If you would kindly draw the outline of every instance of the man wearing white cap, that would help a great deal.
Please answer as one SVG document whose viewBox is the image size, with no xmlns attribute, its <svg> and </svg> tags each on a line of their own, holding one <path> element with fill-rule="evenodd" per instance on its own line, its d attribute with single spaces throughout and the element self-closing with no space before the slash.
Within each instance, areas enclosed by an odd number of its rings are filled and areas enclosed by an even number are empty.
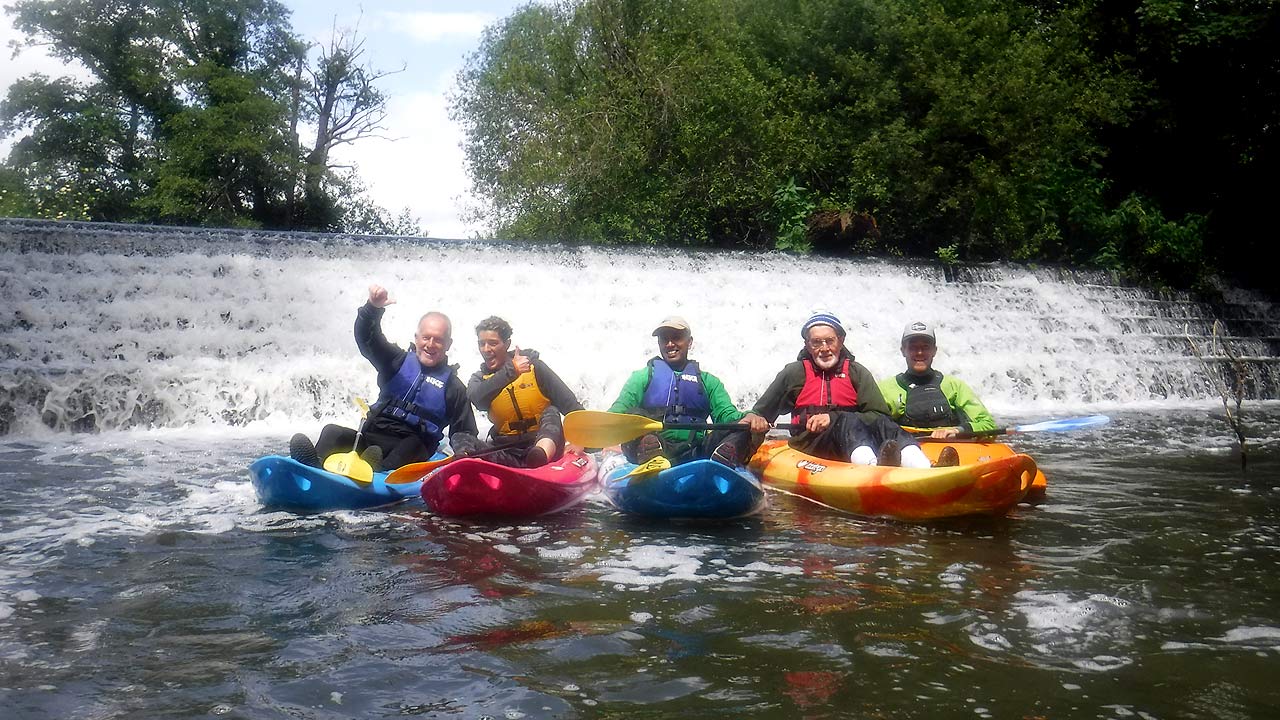
<svg viewBox="0 0 1280 720">
<path fill-rule="evenodd" d="M 935 329 L 928 323 L 917 321 L 907 325 L 903 332 L 900 349 L 907 363 L 907 371 L 881 381 L 879 387 L 889 406 L 892 417 L 906 427 L 933 428 L 932 437 L 942 439 L 954 437 L 961 432 L 977 432 L 996 429 L 996 423 L 981 401 L 966 383 L 952 376 L 946 376 L 931 367 L 937 352 Z"/>
<path fill-rule="evenodd" d="M 692 343 L 691 327 L 682 316 L 668 316 L 651 333 L 658 341 L 659 356 L 652 358 L 644 368 L 632 373 L 609 412 L 640 414 L 669 423 L 731 423 L 744 422 L 743 430 L 711 433 L 683 430 L 665 430 L 623 445 L 624 453 L 630 461 L 642 463 L 661 454 L 674 464 L 708 456 L 728 465 L 739 465 L 754 449 L 751 445 L 753 439 L 741 412 L 735 406 L 720 380 L 713 375 L 701 370 L 696 362 L 688 358 Z M 761 438 L 768 426 L 758 422 Z"/>
<path fill-rule="evenodd" d="M 772 422 L 783 413 L 791 413 L 793 422 L 805 425 L 805 431 L 790 442 L 793 446 L 819 458 L 846 461 L 863 465 L 901 465 L 907 467 L 931 467 L 914 438 L 889 419 L 889 409 L 871 373 L 854 358 L 844 345 L 846 332 L 839 319 L 830 312 L 818 311 L 802 325 L 801 336 L 806 342 L 796 361 L 786 365 L 760 397 L 746 421 Z"/>
</svg>

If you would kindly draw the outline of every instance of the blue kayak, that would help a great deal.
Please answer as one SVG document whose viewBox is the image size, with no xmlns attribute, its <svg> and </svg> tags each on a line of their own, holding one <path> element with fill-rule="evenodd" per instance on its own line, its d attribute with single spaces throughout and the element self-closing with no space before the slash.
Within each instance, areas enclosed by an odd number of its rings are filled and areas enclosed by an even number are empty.
<svg viewBox="0 0 1280 720">
<path fill-rule="evenodd" d="M 273 455 L 260 458 L 250 465 L 251 482 L 263 506 L 315 511 L 374 508 L 420 497 L 422 481 L 386 484 L 387 472 L 376 472 L 371 483 L 358 483 L 350 478 L 300 463 L 287 457 Z M 432 460 L 442 459 L 445 455 L 437 454 Z"/>
<path fill-rule="evenodd" d="M 755 514 L 766 505 L 765 493 L 759 481 L 744 467 L 732 468 L 711 460 L 696 460 L 647 475 L 624 477 L 639 466 L 617 457 L 602 463 L 602 488 L 605 495 L 616 507 L 624 512 L 655 518 L 685 518 L 726 519 Z"/>
</svg>

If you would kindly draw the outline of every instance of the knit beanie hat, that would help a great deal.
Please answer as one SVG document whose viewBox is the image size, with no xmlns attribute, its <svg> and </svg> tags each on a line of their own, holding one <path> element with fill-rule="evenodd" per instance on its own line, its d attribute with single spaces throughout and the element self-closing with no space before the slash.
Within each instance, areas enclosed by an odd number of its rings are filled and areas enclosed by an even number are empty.
<svg viewBox="0 0 1280 720">
<path fill-rule="evenodd" d="M 802 339 L 808 341 L 808 332 L 812 327 L 820 325 L 826 325 L 832 327 L 841 339 L 845 338 L 846 332 L 840 320 L 833 314 L 827 311 L 817 311 L 806 321 L 802 327 L 801 334 Z"/>
</svg>

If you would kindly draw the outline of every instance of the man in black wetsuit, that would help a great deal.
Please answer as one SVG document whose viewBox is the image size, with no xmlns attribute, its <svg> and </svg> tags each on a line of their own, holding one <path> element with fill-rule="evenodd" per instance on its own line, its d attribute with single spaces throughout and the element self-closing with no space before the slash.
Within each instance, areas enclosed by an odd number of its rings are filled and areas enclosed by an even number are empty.
<svg viewBox="0 0 1280 720">
<path fill-rule="evenodd" d="M 397 468 L 406 464 L 428 460 L 435 454 L 447 428 L 451 446 L 455 453 L 472 451 L 479 445 L 476 422 L 463 383 L 457 375 L 457 367 L 448 365 L 447 352 L 452 344 L 450 319 L 440 312 L 428 312 L 420 318 L 412 346 L 407 351 L 390 343 L 382 332 L 381 321 L 386 306 L 394 302 L 385 288 L 376 284 L 370 286 L 368 302 L 358 310 L 355 326 L 356 344 L 361 353 L 376 368 L 379 396 L 366 419 L 359 447 L 354 447 L 375 470 Z M 357 430 L 333 424 L 324 427 L 314 448 L 305 434 L 295 434 L 290 443 L 290 454 L 295 460 L 317 467 L 331 454 L 351 451 L 356 442 Z"/>
</svg>

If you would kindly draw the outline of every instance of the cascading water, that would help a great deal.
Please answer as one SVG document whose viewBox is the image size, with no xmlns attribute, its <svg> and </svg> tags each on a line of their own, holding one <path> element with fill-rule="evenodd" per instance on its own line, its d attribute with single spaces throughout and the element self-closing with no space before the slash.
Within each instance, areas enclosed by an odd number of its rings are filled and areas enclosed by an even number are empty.
<svg viewBox="0 0 1280 720">
<path fill-rule="evenodd" d="M 695 331 L 694 357 L 724 380 L 738 405 L 748 407 L 800 345 L 798 327 L 813 308 L 832 309 L 849 328 L 848 346 L 879 377 L 902 371 L 898 342 L 903 325 L 919 318 L 938 325 L 937 368 L 966 379 L 997 414 L 1215 399 L 1217 394 L 1184 337 L 1188 332 L 1206 348 L 1213 319 L 1223 317 L 1237 354 L 1247 356 L 1253 398 L 1276 398 L 1278 319 L 1272 304 L 1238 291 L 1221 308 L 1108 283 L 1103 275 L 997 266 L 954 268 L 866 259 L 798 258 L 780 254 L 561 247 L 17 221 L 0 222 L 0 299 L 12 310 L 0 319 L 0 433 L 24 434 L 36 431 L 295 423 L 351 417 L 350 396 L 376 394 L 372 373 L 353 345 L 352 322 L 370 281 L 386 285 L 398 301 L 385 316 L 384 329 L 393 342 L 409 343 L 418 315 L 434 308 L 450 314 L 456 331 L 450 358 L 467 376 L 479 365 L 471 328 L 491 313 L 507 318 L 515 328 L 514 344 L 536 348 L 591 408 L 607 407 L 628 374 L 656 352 L 649 331 L 665 314 L 682 313 Z"/>
</svg>

